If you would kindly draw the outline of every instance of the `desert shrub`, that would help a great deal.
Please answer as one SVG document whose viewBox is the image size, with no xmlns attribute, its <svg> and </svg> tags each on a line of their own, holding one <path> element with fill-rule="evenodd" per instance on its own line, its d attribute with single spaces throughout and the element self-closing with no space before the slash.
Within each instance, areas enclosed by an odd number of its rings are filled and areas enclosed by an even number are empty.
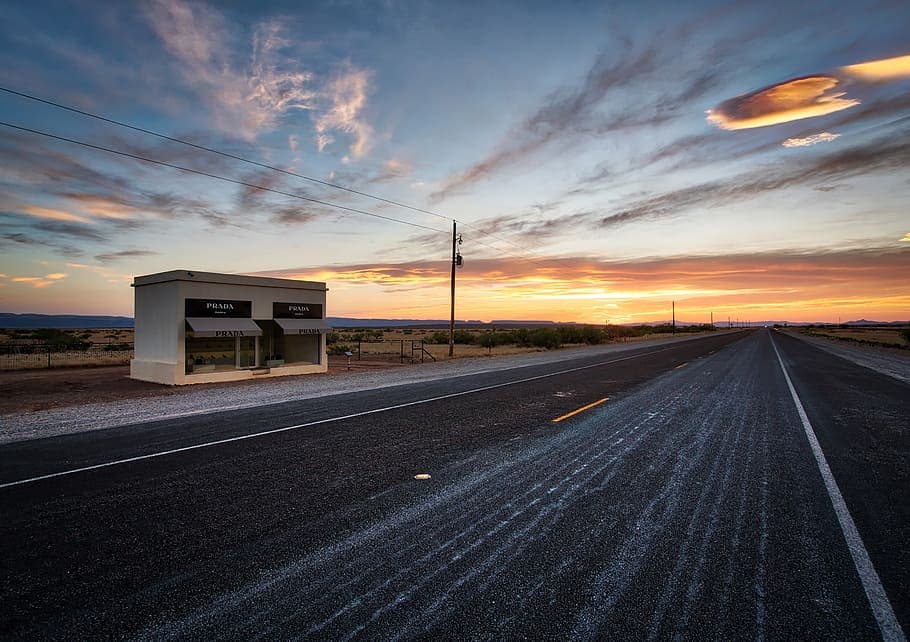
<svg viewBox="0 0 910 642">
<path fill-rule="evenodd" d="M 456 330 L 454 333 L 454 342 L 457 344 L 473 344 L 475 339 L 474 333 L 466 330 Z M 445 341 L 448 342 L 448 339 Z"/>
<path fill-rule="evenodd" d="M 497 346 L 496 340 L 495 333 L 491 332 L 485 332 L 478 337 L 477 343 L 482 347 L 486 347 L 490 353 L 493 347 Z"/>
<path fill-rule="evenodd" d="M 91 343 L 81 340 L 72 334 L 57 329 L 47 328 L 33 330 L 31 338 L 51 346 L 58 349 L 84 350 L 90 347 Z"/>
<path fill-rule="evenodd" d="M 335 343 L 327 348 L 327 353 L 330 355 L 345 355 L 346 352 L 352 352 L 351 346 L 344 344 Z"/>
<path fill-rule="evenodd" d="M 491 352 L 493 347 L 515 343 L 514 338 L 511 332 L 489 330 L 481 333 L 475 337 L 475 342 L 479 345 L 487 348 Z"/>
<path fill-rule="evenodd" d="M 560 337 L 558 331 L 553 328 L 536 328 L 529 333 L 529 340 L 531 345 L 535 347 L 540 347 L 548 349 L 554 349 L 560 347 Z"/>
<path fill-rule="evenodd" d="M 910 344 L 910 328 L 905 328 L 901 330 L 901 336 L 906 343 Z"/>
</svg>

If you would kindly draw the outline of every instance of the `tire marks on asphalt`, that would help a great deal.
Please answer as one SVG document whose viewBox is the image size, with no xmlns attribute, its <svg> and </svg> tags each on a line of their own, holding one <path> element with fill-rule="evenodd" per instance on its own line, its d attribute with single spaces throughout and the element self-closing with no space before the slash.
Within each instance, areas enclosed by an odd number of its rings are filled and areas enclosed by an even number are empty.
<svg viewBox="0 0 910 642">
<path fill-rule="evenodd" d="M 441 471 L 433 478 L 455 480 L 443 487 L 429 487 L 425 499 L 345 539 L 310 554 L 180 620 L 144 631 L 145 639 L 213 634 L 242 638 L 254 632 L 264 638 L 296 635 L 347 640 L 360 636 L 400 639 L 436 635 L 484 596 L 508 581 L 507 608 L 484 614 L 484 634 L 494 640 L 521 635 L 535 604 L 550 603 L 568 578 L 580 578 L 579 594 L 585 596 L 567 616 L 573 637 L 593 639 L 612 629 L 621 600 L 627 599 L 658 548 L 676 555 L 664 582 L 654 588 L 656 606 L 643 621 L 644 633 L 653 639 L 685 635 L 698 617 L 698 602 L 706 597 L 709 554 L 722 525 L 734 531 L 732 548 L 719 564 L 722 612 L 752 608 L 747 617 L 755 629 L 736 633 L 762 640 L 766 634 L 767 551 L 769 538 L 768 403 L 756 392 L 761 383 L 753 367 L 759 344 L 757 339 L 740 345 L 733 357 L 697 362 L 711 365 L 711 377 L 702 376 L 697 365 L 665 374 L 633 395 L 591 411 L 553 435 L 532 441 L 506 458 L 496 448 Z M 537 555 L 562 530 L 573 511 L 585 510 L 600 498 L 622 495 L 624 506 L 600 506 L 577 540 L 560 539 L 559 558 L 528 576 L 515 572 L 524 557 Z M 590 570 L 592 547 L 603 555 Z M 665 537 L 671 527 L 681 532 L 667 544 Z M 715 637 L 731 632 L 719 627 Z"/>
</svg>

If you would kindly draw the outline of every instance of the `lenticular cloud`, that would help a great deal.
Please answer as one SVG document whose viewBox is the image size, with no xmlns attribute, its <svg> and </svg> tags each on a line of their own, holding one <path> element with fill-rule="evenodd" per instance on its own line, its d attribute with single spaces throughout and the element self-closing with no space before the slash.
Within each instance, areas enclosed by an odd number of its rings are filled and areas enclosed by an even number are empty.
<svg viewBox="0 0 910 642">
<path fill-rule="evenodd" d="M 726 100 L 707 112 L 707 120 L 722 129 L 735 130 L 769 126 L 828 114 L 851 108 L 862 103 L 859 98 L 849 95 L 849 88 L 856 83 L 879 83 L 890 82 L 910 77 L 910 55 L 871 61 L 843 67 L 829 73 L 811 75 L 788 80 Z"/>
</svg>

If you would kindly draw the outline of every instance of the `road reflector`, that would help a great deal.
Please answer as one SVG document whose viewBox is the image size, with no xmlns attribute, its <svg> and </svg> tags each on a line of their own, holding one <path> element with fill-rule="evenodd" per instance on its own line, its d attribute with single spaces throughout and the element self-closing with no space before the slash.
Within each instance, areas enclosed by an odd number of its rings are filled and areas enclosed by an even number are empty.
<svg viewBox="0 0 910 642">
<path fill-rule="evenodd" d="M 422 473 L 414 476 L 415 479 L 422 480 L 426 480 L 431 478 L 431 474 Z"/>
</svg>

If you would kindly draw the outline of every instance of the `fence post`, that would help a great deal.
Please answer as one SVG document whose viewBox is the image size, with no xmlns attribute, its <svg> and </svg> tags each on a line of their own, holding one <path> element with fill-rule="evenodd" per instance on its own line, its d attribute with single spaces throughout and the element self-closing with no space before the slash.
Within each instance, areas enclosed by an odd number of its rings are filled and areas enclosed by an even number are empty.
<svg viewBox="0 0 910 642">
<path fill-rule="evenodd" d="M 357 355 L 358 353 L 358 361 L 361 360 L 361 340 L 358 340 Z"/>
<path fill-rule="evenodd" d="M 52 346 L 48 345 L 46 346 L 47 350 L 47 368 L 51 369 L 51 347 Z"/>
</svg>

